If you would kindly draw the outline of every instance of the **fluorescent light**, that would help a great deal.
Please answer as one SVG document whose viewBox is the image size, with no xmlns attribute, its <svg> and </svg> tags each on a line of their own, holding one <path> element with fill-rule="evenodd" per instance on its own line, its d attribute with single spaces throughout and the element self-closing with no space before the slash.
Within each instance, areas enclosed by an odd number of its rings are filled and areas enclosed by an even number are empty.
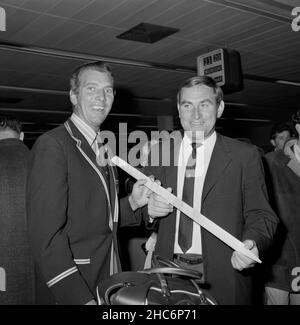
<svg viewBox="0 0 300 325">
<path fill-rule="evenodd" d="M 271 120 L 267 119 L 263 119 L 247 118 L 236 118 L 233 120 L 238 121 L 242 121 L 257 122 L 272 122 Z"/>
<path fill-rule="evenodd" d="M 224 102 L 225 102 L 225 105 L 236 106 L 243 107 L 247 107 L 248 105 L 244 103 L 243 103 L 230 102 L 226 101 L 226 98 Z"/>
<path fill-rule="evenodd" d="M 282 80 L 278 80 L 275 82 L 282 84 L 284 84 L 296 86 L 300 87 L 300 83 L 298 82 L 294 82 Z"/>
</svg>

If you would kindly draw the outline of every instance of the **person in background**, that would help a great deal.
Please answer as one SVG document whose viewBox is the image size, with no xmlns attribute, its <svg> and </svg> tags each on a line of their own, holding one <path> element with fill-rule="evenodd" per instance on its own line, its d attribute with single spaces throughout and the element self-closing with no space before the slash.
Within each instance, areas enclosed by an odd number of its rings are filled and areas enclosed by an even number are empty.
<svg viewBox="0 0 300 325">
<path fill-rule="evenodd" d="M 280 123 L 274 124 L 271 130 L 270 135 L 270 142 L 274 148 L 275 152 L 277 150 L 283 150 L 283 147 L 286 141 L 290 139 L 293 135 L 293 129 L 290 123 L 286 122 L 282 122 Z"/>
<path fill-rule="evenodd" d="M 277 224 L 277 218 L 268 202 L 262 164 L 258 150 L 254 146 L 218 134 L 215 130 L 216 120 L 222 116 L 224 108 L 223 94 L 221 89 L 212 78 L 204 76 L 196 76 L 185 81 L 177 94 L 178 113 L 184 130 L 184 135 L 177 148 L 171 144 L 170 157 L 175 157 L 170 165 L 151 166 L 151 158 L 143 171 L 149 175 L 153 174 L 168 189 L 180 199 L 192 206 L 205 216 L 243 242 L 245 246 L 257 256 L 261 256 L 266 249 L 271 245 Z M 152 193 L 148 202 L 149 227 L 157 230 L 157 240 L 154 253 L 168 259 L 173 260 L 182 266 L 203 273 L 204 286 L 219 304 L 253 304 L 253 286 L 252 277 L 255 261 L 232 249 L 195 222 L 190 222 L 188 217 L 168 204 L 162 197 Z M 153 147 L 151 152 L 161 152 Z"/>
<path fill-rule="evenodd" d="M 28 240 L 25 200 L 26 182 L 28 166 L 29 149 L 23 142 L 24 135 L 21 124 L 15 117 L 1 114 L 0 117 L 0 220 L 0 305 L 21 305 L 34 304 L 34 278 L 33 263 Z"/>
<path fill-rule="evenodd" d="M 266 165 L 266 178 L 272 206 L 278 215 L 280 220 L 275 238 L 274 245 L 269 253 L 266 272 L 265 295 L 265 303 L 268 305 L 300 305 L 300 292 L 292 285 L 295 275 L 293 270 L 300 265 L 300 185 L 300 109 L 292 117 L 293 124 L 297 133 L 297 137 L 287 141 L 283 149 L 277 151 L 272 155 L 266 155 L 265 159 Z"/>
<path fill-rule="evenodd" d="M 101 125 L 111 110 L 115 95 L 113 74 L 109 66 L 106 62 L 92 62 L 79 67 L 73 73 L 70 80 L 70 99 L 73 106 L 73 114 L 64 124 L 44 134 L 36 140 L 31 153 L 27 200 L 28 204 L 29 232 L 37 269 L 39 285 L 38 297 L 42 299 L 38 303 L 77 304 L 95 305 L 97 298 L 96 288 L 99 283 L 120 270 L 117 237 L 117 226 L 139 224 L 139 217 L 134 211 L 147 203 L 146 189 L 140 181 L 135 183 L 131 195 L 119 201 L 118 196 L 116 168 L 111 166 L 109 151 L 106 145 L 103 145 L 100 132 Z"/>
</svg>

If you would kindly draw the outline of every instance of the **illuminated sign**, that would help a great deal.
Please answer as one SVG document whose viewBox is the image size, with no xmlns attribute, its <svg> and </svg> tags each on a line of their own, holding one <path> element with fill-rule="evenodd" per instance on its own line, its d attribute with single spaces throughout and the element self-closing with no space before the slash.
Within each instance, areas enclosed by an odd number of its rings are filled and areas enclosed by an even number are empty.
<svg viewBox="0 0 300 325">
<path fill-rule="evenodd" d="M 233 50 L 225 49 L 221 48 L 204 54 L 197 57 L 197 69 L 198 75 L 203 75 L 208 76 L 214 79 L 218 85 L 222 87 L 223 91 L 227 93 L 241 90 L 243 87 L 243 81 L 241 63 L 240 56 L 238 52 Z"/>
<path fill-rule="evenodd" d="M 217 82 L 219 86 L 223 86 L 225 83 L 224 59 L 224 54 L 223 49 L 220 49 L 213 51 L 203 55 L 198 56 L 197 60 L 198 74 L 199 75 L 203 75 L 212 77 Z"/>
</svg>

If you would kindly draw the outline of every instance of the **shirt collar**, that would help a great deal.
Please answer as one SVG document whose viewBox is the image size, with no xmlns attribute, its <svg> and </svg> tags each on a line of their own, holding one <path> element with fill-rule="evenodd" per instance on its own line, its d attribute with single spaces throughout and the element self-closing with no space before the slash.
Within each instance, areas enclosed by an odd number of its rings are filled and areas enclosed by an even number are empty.
<svg viewBox="0 0 300 325">
<path fill-rule="evenodd" d="M 86 122 L 85 122 L 77 115 L 74 113 L 73 112 L 70 118 L 75 125 L 78 129 L 83 135 L 86 139 L 88 141 L 89 145 L 92 145 L 94 142 L 97 135 L 100 131 L 100 128 L 97 134 Z"/>
<path fill-rule="evenodd" d="M 216 141 L 216 132 L 214 131 L 209 137 L 204 139 L 202 143 L 203 144 L 205 148 L 209 148 L 213 147 Z M 183 139 L 183 146 L 185 150 L 188 148 L 192 148 L 191 144 L 192 142 L 191 138 L 185 133 Z"/>
</svg>

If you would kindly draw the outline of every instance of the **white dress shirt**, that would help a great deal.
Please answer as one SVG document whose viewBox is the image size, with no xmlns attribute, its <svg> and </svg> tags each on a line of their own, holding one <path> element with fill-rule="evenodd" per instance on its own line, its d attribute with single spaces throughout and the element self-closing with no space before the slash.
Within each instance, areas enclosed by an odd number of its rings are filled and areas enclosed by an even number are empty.
<svg viewBox="0 0 300 325">
<path fill-rule="evenodd" d="M 215 144 L 216 140 L 216 132 L 213 132 L 208 138 L 204 140 L 203 145 L 197 148 L 197 152 L 195 172 L 195 178 L 193 198 L 193 207 L 201 213 L 201 203 L 202 193 L 204 182 L 208 167 Z M 180 148 L 178 161 L 177 182 L 177 197 L 182 200 L 182 196 L 185 174 L 187 161 L 192 152 L 191 139 L 185 134 Z M 190 254 L 202 254 L 202 250 L 201 235 L 200 225 L 193 221 L 193 234 L 192 245 L 190 249 L 185 253 Z M 174 254 L 183 253 L 178 243 L 178 235 L 180 215 L 180 211 L 177 209 L 176 216 L 176 228 L 174 250 Z"/>
</svg>

